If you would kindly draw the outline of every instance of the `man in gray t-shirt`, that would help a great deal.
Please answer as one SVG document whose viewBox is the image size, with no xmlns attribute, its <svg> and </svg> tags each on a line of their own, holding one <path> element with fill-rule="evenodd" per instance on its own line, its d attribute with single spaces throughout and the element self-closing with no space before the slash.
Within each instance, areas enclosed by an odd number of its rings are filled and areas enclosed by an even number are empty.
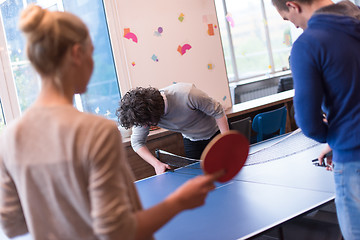
<svg viewBox="0 0 360 240">
<path fill-rule="evenodd" d="M 167 164 L 162 163 L 153 156 L 145 145 L 150 126 L 158 126 L 162 128 L 181 133 L 184 138 L 186 157 L 199 159 L 202 152 L 207 144 L 219 131 L 223 133 L 229 130 L 227 119 L 222 106 L 219 102 L 211 98 L 204 92 L 196 88 L 193 84 L 185 83 L 178 83 L 159 90 L 151 87 L 147 88 L 143 88 L 139 87 L 128 92 L 122 97 L 117 113 L 118 118 L 121 125 L 126 128 L 133 128 L 131 139 L 131 145 L 136 153 L 155 168 L 156 173 L 159 174 L 170 168 Z"/>
</svg>

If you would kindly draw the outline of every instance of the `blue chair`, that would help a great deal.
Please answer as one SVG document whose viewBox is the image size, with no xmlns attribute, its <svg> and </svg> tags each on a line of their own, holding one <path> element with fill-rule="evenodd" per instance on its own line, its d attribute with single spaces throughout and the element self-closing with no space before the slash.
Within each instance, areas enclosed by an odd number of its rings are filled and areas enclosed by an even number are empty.
<svg viewBox="0 0 360 240">
<path fill-rule="evenodd" d="M 287 114 L 287 110 L 285 106 L 278 109 L 270 111 L 257 114 L 254 118 L 252 124 L 252 128 L 257 134 L 257 142 L 259 142 L 266 139 L 277 135 L 278 130 L 280 135 L 285 133 L 286 120 Z"/>
</svg>

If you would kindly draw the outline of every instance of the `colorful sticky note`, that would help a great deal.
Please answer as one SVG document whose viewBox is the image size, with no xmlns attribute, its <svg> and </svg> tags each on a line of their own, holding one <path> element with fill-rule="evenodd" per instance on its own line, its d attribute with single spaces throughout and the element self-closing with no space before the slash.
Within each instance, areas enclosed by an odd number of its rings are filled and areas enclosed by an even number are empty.
<svg viewBox="0 0 360 240">
<path fill-rule="evenodd" d="M 184 19 L 184 14 L 182 12 L 178 18 L 178 19 L 181 23 Z"/>
<path fill-rule="evenodd" d="M 132 39 L 131 40 L 136 43 L 138 42 L 138 39 L 136 35 L 130 31 L 130 28 L 125 28 L 124 31 L 124 37 L 128 39 Z"/>
<path fill-rule="evenodd" d="M 183 55 L 182 48 L 182 46 L 180 44 L 177 49 L 178 52 L 182 55 Z"/>
<path fill-rule="evenodd" d="M 163 28 L 162 27 L 158 27 L 157 31 L 154 32 L 154 35 L 160 37 L 162 32 L 163 32 Z"/>
<path fill-rule="evenodd" d="M 208 69 L 211 70 L 215 67 L 214 66 L 213 64 L 208 64 Z"/>
<path fill-rule="evenodd" d="M 153 61 L 158 62 L 159 61 L 156 55 L 154 53 L 151 58 L 152 58 Z"/>
<path fill-rule="evenodd" d="M 124 36 L 128 33 L 130 33 L 130 28 L 124 28 Z"/>
<path fill-rule="evenodd" d="M 234 21 L 232 17 L 231 13 L 228 13 L 226 16 L 227 21 L 228 21 L 231 26 L 232 27 L 236 26 L 235 25 Z"/>
<path fill-rule="evenodd" d="M 183 55 L 187 52 L 186 51 L 191 49 L 193 47 L 189 44 L 184 44 L 183 46 L 179 45 L 177 51 L 182 55 Z"/>
<path fill-rule="evenodd" d="M 214 35 L 213 24 L 208 24 L 208 32 L 207 30 L 208 34 L 208 35 L 213 36 Z"/>
</svg>

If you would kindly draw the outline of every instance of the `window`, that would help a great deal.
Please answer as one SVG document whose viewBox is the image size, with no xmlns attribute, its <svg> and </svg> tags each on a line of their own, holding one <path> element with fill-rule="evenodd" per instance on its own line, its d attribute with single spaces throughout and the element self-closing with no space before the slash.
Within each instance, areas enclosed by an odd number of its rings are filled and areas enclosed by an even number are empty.
<svg viewBox="0 0 360 240">
<path fill-rule="evenodd" d="M 70 11 L 82 18 L 89 28 L 95 49 L 93 56 L 95 64 L 95 68 L 86 93 L 79 96 L 75 96 L 74 103 L 79 110 L 93 113 L 105 116 L 110 119 L 115 119 L 115 112 L 120 98 L 120 94 L 112 52 L 103 3 L 102 1 L 84 0 L 73 1 L 71 0 L 48 0 L 34 1 L 28 0 L 18 1 L 8 0 L 3 2 L 0 6 L 6 41 L 7 48 L 10 60 L 11 69 L 17 92 L 12 94 L 17 94 L 20 107 L 22 112 L 28 108 L 36 97 L 40 89 L 40 84 L 39 77 L 30 65 L 25 53 L 25 40 L 17 26 L 20 13 L 29 3 L 36 3 L 51 10 Z"/>
<path fill-rule="evenodd" d="M 270 0 L 215 0 L 224 53 L 229 81 L 230 82 L 281 71 L 289 68 L 288 59 L 293 41 L 292 34 L 292 27 L 290 23 L 283 20 L 280 16 Z"/>
<path fill-rule="evenodd" d="M 22 111 L 26 109 L 33 101 L 39 90 L 39 83 L 37 77 L 35 73 L 30 66 L 29 62 L 26 59 L 24 52 L 24 46 L 25 44 L 23 36 L 20 33 L 17 27 L 18 20 L 20 12 L 22 8 L 22 2 L 16 1 L 6 1 L 1 4 L 1 13 L 4 25 L 4 30 L 6 33 L 7 48 L 11 66 L 12 72 L 12 77 L 14 78 L 18 96 L 19 104 Z"/>
<path fill-rule="evenodd" d="M 0 134 L 1 132 L 5 126 L 5 120 L 3 112 L 2 104 L 1 103 L 1 98 L 0 101 Z"/>
<path fill-rule="evenodd" d="M 269 38 L 271 50 L 272 51 L 268 53 L 271 57 L 270 65 L 274 66 L 273 67 L 272 72 L 277 72 L 289 69 L 289 61 L 288 61 L 293 41 L 295 35 L 294 31 L 296 31 L 294 26 L 290 22 L 284 21 L 275 8 L 272 4 L 270 0 L 265 0 L 264 4 L 266 15 L 267 22 L 266 26 L 269 33 Z"/>
<path fill-rule="evenodd" d="M 79 110 L 93 113 L 105 116 L 110 119 L 116 119 L 115 112 L 121 96 L 119 82 L 123 93 L 131 87 L 126 66 L 122 61 L 124 54 L 123 46 L 119 43 L 122 36 L 121 25 L 117 11 L 117 1 L 105 0 L 0 0 L 0 46 L 6 50 L 0 52 L 0 96 L 2 100 L 2 108 L 6 122 L 10 122 L 30 106 L 36 97 L 40 89 L 40 82 L 38 76 L 31 67 L 25 55 L 25 40 L 17 27 L 20 13 L 28 4 L 35 3 L 53 10 L 66 10 L 74 13 L 84 20 L 88 27 L 95 46 L 94 56 L 95 68 L 86 93 L 75 97 L 74 103 Z M 254 76 L 258 79 L 265 79 L 270 74 L 280 72 L 289 68 L 288 59 L 292 44 L 302 31 L 301 29 L 295 29 L 291 23 L 283 20 L 272 5 L 271 0 L 214 0 L 215 2 L 230 88 L 232 89 L 241 84 L 246 84 L 243 80 L 247 79 L 252 83 Z M 360 0 L 351 0 L 356 4 L 360 5 Z M 109 27 L 112 31 L 111 34 L 112 46 L 110 40 Z M 115 63 L 115 61 L 120 72 L 116 72 Z M 105 15 L 104 4 L 106 5 L 107 15 Z"/>
<path fill-rule="evenodd" d="M 215 0 L 225 59 L 229 83 L 260 76 L 267 77 L 268 74 L 280 72 L 289 69 L 289 64 L 288 60 L 293 42 L 302 33 L 302 29 L 296 29 L 291 22 L 282 20 L 275 7 L 272 5 L 271 0 Z M 350 0 L 355 4 L 360 5 L 360 0 Z M 341 0 L 334 0 L 335 4 Z"/>
</svg>

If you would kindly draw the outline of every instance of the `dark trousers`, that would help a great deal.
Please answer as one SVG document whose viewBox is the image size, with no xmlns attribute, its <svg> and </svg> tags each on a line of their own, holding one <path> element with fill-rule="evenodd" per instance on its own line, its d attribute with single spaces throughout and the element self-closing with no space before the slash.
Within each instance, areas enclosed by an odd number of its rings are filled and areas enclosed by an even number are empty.
<svg viewBox="0 0 360 240">
<path fill-rule="evenodd" d="M 187 138 L 183 138 L 185 152 L 185 156 L 188 158 L 195 159 L 200 159 L 201 155 L 203 151 L 207 145 L 214 137 L 220 133 L 220 131 L 219 131 L 215 133 L 210 139 L 197 141 L 193 141 Z"/>
</svg>

